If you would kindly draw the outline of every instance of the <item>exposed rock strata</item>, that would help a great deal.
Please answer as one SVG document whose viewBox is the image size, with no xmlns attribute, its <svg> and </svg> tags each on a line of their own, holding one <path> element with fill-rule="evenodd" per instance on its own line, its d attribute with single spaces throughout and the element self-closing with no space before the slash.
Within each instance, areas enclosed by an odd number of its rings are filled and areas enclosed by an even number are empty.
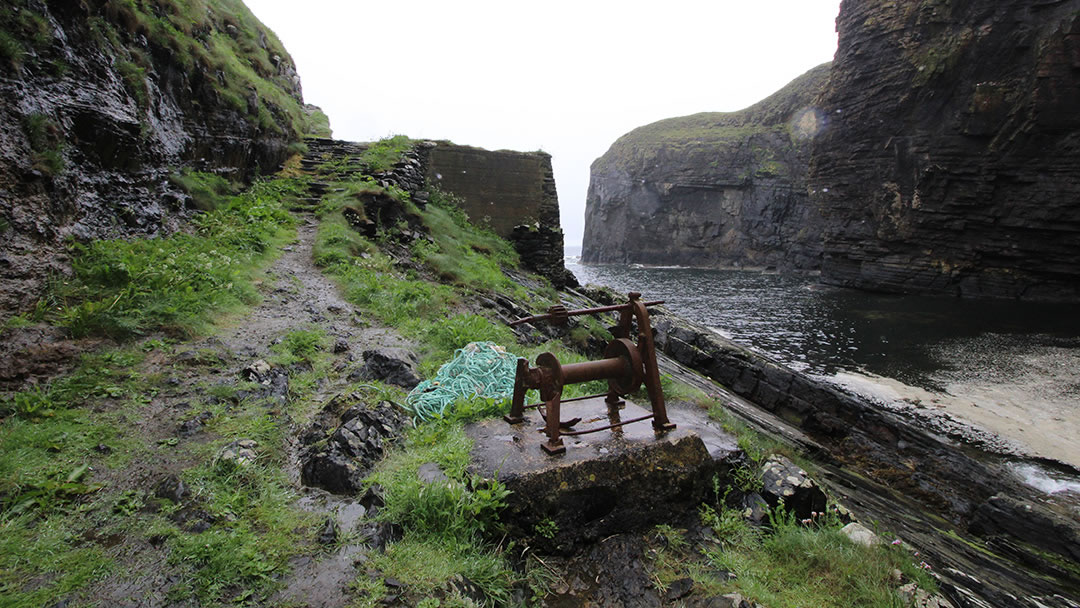
<svg viewBox="0 0 1080 608">
<path fill-rule="evenodd" d="M 623 135 L 591 168 L 582 258 L 586 263 L 636 263 L 699 266 L 748 266 L 793 269 L 817 269 L 820 259 L 820 218 L 808 198 L 804 182 L 812 138 L 817 131 L 820 116 L 811 105 L 824 84 L 829 68 L 828 64 L 814 68 L 762 102 L 738 112 L 699 114 L 656 122 Z"/>
<path fill-rule="evenodd" d="M 828 475 L 820 480 L 833 492 L 842 492 L 864 511 L 890 514 L 895 532 L 966 571 L 994 579 L 983 582 L 954 569 L 942 583 L 951 598 L 975 597 L 959 606 L 981 606 L 984 600 L 996 606 L 1073 606 L 1055 599 L 1075 593 L 1080 587 L 1080 576 L 1057 565 L 1063 560 L 1076 560 L 1073 540 L 1080 534 L 1080 520 L 1066 509 L 1034 500 L 1038 494 L 1020 483 L 998 459 L 971 456 L 929 419 L 911 420 L 790 369 L 708 330 L 658 309 L 652 314 L 658 350 L 675 360 L 727 386 L 730 391 L 802 430 L 818 444 L 815 460 L 827 463 Z M 942 535 L 933 527 L 957 526 L 979 536 L 996 554 L 982 553 Z M 1038 596 L 1038 604 L 1016 598 Z"/>
<path fill-rule="evenodd" d="M 1014 0 L 876 2 L 843 1 L 838 19 L 839 46 L 821 106 L 828 116 L 826 129 L 815 141 L 809 177 L 814 199 L 825 214 L 823 280 L 829 283 L 876 290 L 1051 299 L 1080 298 L 1080 111 L 1080 3 L 1075 0 L 1033 2 Z"/>
<path fill-rule="evenodd" d="M 63 272 L 66 263 L 61 242 L 68 237 L 83 240 L 171 232 L 191 213 L 187 195 L 169 182 L 169 175 L 180 167 L 219 172 L 241 182 L 280 165 L 300 123 L 310 117 L 302 106 L 300 83 L 292 61 L 277 39 L 239 3 L 195 8 L 175 2 L 85 2 L 47 3 L 34 0 L 15 0 L 0 10 L 0 28 L 4 41 L 0 63 L 0 311 L 24 309 L 35 301 L 49 272 Z"/>
</svg>

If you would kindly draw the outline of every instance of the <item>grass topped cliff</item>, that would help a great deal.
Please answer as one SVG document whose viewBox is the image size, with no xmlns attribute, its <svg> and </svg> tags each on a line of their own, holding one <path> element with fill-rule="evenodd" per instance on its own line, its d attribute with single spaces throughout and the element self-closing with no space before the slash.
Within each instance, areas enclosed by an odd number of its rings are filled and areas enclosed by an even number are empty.
<svg viewBox="0 0 1080 608">
<path fill-rule="evenodd" d="M 646 149 L 669 147 L 722 145 L 743 140 L 753 134 L 770 131 L 790 131 L 793 138 L 798 137 L 800 124 L 789 124 L 796 112 L 807 106 L 807 100 L 814 99 L 823 87 L 828 76 L 831 64 L 825 63 L 806 72 L 769 97 L 745 109 L 733 112 L 704 112 L 687 116 L 665 119 L 635 129 L 619 138 L 597 163 L 601 164 L 637 154 Z"/>
<path fill-rule="evenodd" d="M 299 82 L 290 56 L 274 33 L 260 23 L 240 0 L 171 0 L 150 2 L 146 0 L 81 0 L 59 11 L 28 0 L 14 0 L 0 9 L 0 63 L 13 72 L 45 72 L 63 76 L 73 67 L 57 39 L 58 26 L 74 15 L 83 21 L 94 46 L 115 58 L 115 67 L 131 97 L 145 110 L 152 100 L 151 84 L 164 89 L 174 85 L 165 67 L 193 77 L 202 73 L 211 77 L 205 79 L 226 106 L 245 113 L 260 127 L 280 132 L 287 130 L 296 138 L 316 128 L 301 105 Z"/>
</svg>

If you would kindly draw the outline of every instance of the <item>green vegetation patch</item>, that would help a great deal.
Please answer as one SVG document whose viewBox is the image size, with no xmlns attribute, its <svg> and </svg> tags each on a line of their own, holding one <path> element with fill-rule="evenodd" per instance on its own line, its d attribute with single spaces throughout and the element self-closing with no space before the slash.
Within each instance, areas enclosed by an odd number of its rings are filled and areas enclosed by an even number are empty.
<svg viewBox="0 0 1080 608">
<path fill-rule="evenodd" d="M 46 49 L 52 41 L 52 31 L 47 20 L 38 12 L 33 4 L 27 0 L 11 0 L 0 7 L 0 60 L 6 63 L 8 67 L 15 69 L 21 68 L 29 57 Z"/>
<path fill-rule="evenodd" d="M 360 156 L 359 160 L 364 167 L 367 173 L 374 174 L 389 171 L 402 160 L 405 154 L 414 146 L 415 142 L 405 135 L 395 135 L 380 140 L 369 145 Z"/>
<path fill-rule="evenodd" d="M 76 337 L 95 335 L 124 339 L 156 328 L 187 335 L 206 330 L 213 314 L 257 301 L 253 271 L 277 251 L 277 247 L 288 238 L 294 221 L 283 206 L 283 198 L 301 193 L 299 180 L 278 179 L 259 182 L 241 196 L 214 198 L 214 210 L 194 218 L 194 231 L 156 239 L 112 240 L 72 245 L 72 278 L 55 284 L 47 317 L 65 327 Z"/>
<path fill-rule="evenodd" d="M 499 529 L 498 513 L 504 506 L 508 492 L 500 482 L 470 475 L 466 472 L 472 442 L 465 436 L 462 420 L 490 414 L 500 410 L 480 408 L 466 415 L 458 414 L 451 418 L 425 424 L 410 431 L 403 446 L 391 453 L 377 468 L 368 481 L 383 487 L 385 504 L 378 517 L 404 526 L 404 538 L 388 547 L 385 553 L 373 556 L 372 564 L 385 576 L 396 578 L 422 597 L 447 589 L 447 584 L 457 576 L 464 576 L 478 586 L 494 606 L 508 604 L 516 577 L 502 551 L 486 543 Z M 435 463 L 448 476 L 446 480 L 426 483 L 418 476 L 419 468 L 426 463 Z"/>
<path fill-rule="evenodd" d="M 145 403 L 156 390 L 149 380 L 132 370 L 145 356 L 140 351 L 120 350 L 84 355 L 75 371 L 50 383 L 0 398 L 0 593 L 7 606 L 41 606 L 75 591 L 114 570 L 114 557 L 103 545 L 124 525 L 110 516 L 118 494 L 100 474 L 126 466 L 146 449 L 139 438 L 125 436 L 125 411 Z"/>
<path fill-rule="evenodd" d="M 518 268 L 520 264 L 519 256 L 511 244 L 490 230 L 473 224 L 464 212 L 458 198 L 433 188 L 428 206 L 422 214 L 422 219 L 432 237 L 433 241 L 416 241 L 413 246 L 415 256 L 433 269 L 443 281 L 479 290 L 486 290 L 513 294 L 527 300 L 528 295 L 503 272 L 503 268 Z"/>
<path fill-rule="evenodd" d="M 721 546 L 704 551 L 705 566 L 736 574 L 736 579 L 718 583 L 699 572 L 690 572 L 691 577 L 700 577 L 705 587 L 722 593 L 736 591 L 753 600 L 777 608 L 795 608 L 801 606 L 839 607 L 857 606 L 895 608 L 902 605 L 896 593 L 892 575 L 893 570 L 900 570 L 908 580 L 915 580 L 923 589 L 936 590 L 933 579 L 911 560 L 911 556 L 898 547 L 866 547 L 852 542 L 841 532 L 842 520 L 831 511 L 807 525 L 797 522 L 793 514 L 780 509 L 770 512 L 768 531 L 751 528 L 739 511 L 721 507 L 718 512 L 707 507 L 702 510 L 703 521 L 714 529 L 721 541 Z"/>
<path fill-rule="evenodd" d="M 64 165 L 62 131 L 54 119 L 44 113 L 33 113 L 24 118 L 24 129 L 29 140 L 34 168 L 48 176 L 58 175 L 63 169 Z"/>
<path fill-rule="evenodd" d="M 201 533 L 187 531 L 165 519 L 157 520 L 154 534 L 168 539 L 170 564 L 180 566 L 185 575 L 170 591 L 170 599 L 177 600 L 194 597 L 203 605 L 225 602 L 234 604 L 266 599 L 271 592 L 279 588 L 280 575 L 287 571 L 289 557 L 311 550 L 317 522 L 315 515 L 297 509 L 294 504 L 297 497 L 285 472 L 281 425 L 270 419 L 263 406 L 255 406 L 261 413 L 246 413 L 248 419 L 230 437 L 260 436 L 258 442 L 259 460 L 254 463 L 241 465 L 225 460 L 212 460 L 185 472 L 184 477 L 193 494 L 214 518 L 214 526 Z"/>
</svg>

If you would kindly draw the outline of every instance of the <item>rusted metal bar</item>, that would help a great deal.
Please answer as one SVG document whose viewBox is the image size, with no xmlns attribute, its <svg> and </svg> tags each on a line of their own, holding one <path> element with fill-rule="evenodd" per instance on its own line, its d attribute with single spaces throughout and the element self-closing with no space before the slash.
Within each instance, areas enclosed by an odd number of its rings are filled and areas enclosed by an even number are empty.
<svg viewBox="0 0 1080 608">
<path fill-rule="evenodd" d="M 573 436 L 588 434 L 620 427 L 626 425 L 650 419 L 654 417 L 654 414 L 649 414 L 644 416 L 599 427 L 592 427 L 588 429 L 577 431 L 562 430 L 560 435 Z"/>
<path fill-rule="evenodd" d="M 587 309 L 570 310 L 568 311 L 563 307 L 551 307 L 552 309 L 557 308 L 563 308 L 552 313 L 550 308 L 548 313 L 522 318 L 508 324 L 512 326 L 560 317 L 579 316 L 587 314 L 597 314 L 607 312 L 621 311 L 631 306 L 631 304 L 621 304 Z M 652 301 L 643 304 L 647 307 L 664 304 L 664 301 Z"/>
<path fill-rule="evenodd" d="M 565 399 L 561 400 L 561 403 L 573 402 L 608 396 L 608 393 L 601 393 L 601 394 Z M 539 402 L 524 406 L 524 409 L 534 409 L 541 406 L 546 404 L 543 402 Z"/>
</svg>

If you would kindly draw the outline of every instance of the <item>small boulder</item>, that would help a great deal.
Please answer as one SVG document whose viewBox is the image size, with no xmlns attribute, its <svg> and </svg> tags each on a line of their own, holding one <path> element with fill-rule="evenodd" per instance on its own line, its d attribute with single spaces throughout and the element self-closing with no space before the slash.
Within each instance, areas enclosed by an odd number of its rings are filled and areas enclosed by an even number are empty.
<svg viewBox="0 0 1080 608">
<path fill-rule="evenodd" d="M 258 359 L 246 367 L 241 372 L 241 377 L 245 380 L 253 382 L 262 383 L 268 376 L 272 368 L 269 363 L 262 359 Z"/>
<path fill-rule="evenodd" d="M 251 399 L 268 399 L 273 403 L 282 404 L 287 401 L 289 390 L 289 376 L 287 371 L 279 367 L 273 366 L 260 358 L 243 369 L 240 374 L 244 380 L 258 384 L 256 388 L 237 391 L 233 399 L 236 402 Z"/>
<path fill-rule="evenodd" d="M 421 482 L 425 484 L 430 484 L 448 481 L 448 477 L 441 469 L 438 464 L 429 462 L 423 464 L 419 467 L 417 475 Z"/>
<path fill-rule="evenodd" d="M 683 577 L 674 581 L 669 585 L 664 597 L 665 601 L 670 602 L 675 602 L 687 596 L 692 592 L 694 583 L 692 578 Z"/>
<path fill-rule="evenodd" d="M 376 380 L 395 385 L 407 389 L 413 389 L 420 381 L 416 369 L 417 359 L 416 355 L 406 350 L 398 348 L 382 348 L 363 351 L 364 365 L 351 376 L 349 380 Z"/>
<path fill-rule="evenodd" d="M 384 454 L 389 442 L 401 435 L 408 422 L 408 417 L 390 402 L 382 401 L 375 404 L 355 403 L 344 410 L 338 417 L 338 426 L 328 433 L 322 422 L 318 422 L 302 436 L 309 447 L 301 454 L 301 480 L 306 485 L 320 487 L 334 493 L 345 494 L 355 493 L 363 489 L 363 479 L 367 472 Z M 336 398 L 325 406 L 336 410 L 343 405 L 341 399 Z"/>
<path fill-rule="evenodd" d="M 806 472 L 784 456 L 772 455 L 762 466 L 762 474 L 763 488 L 760 492 L 767 503 L 774 508 L 782 501 L 786 509 L 800 519 L 812 518 L 812 513 L 819 513 L 824 511 L 826 507 L 827 497 L 817 484 L 812 480 Z"/>
<path fill-rule="evenodd" d="M 177 430 L 177 434 L 182 437 L 187 437 L 193 435 L 199 431 L 207 422 L 213 418 L 213 414 L 208 411 L 204 411 L 193 418 L 183 422 L 179 426 Z"/>
<path fill-rule="evenodd" d="M 708 608 L 752 608 L 752 604 L 744 598 L 739 593 L 731 593 L 711 598 L 704 604 Z"/>
<path fill-rule="evenodd" d="M 325 522 L 323 527 L 317 539 L 320 544 L 327 545 L 334 543 L 338 537 L 338 527 L 337 523 L 333 517 L 328 517 Z"/>
<path fill-rule="evenodd" d="M 858 522 L 853 522 L 844 526 L 840 531 L 854 543 L 862 546 L 871 547 L 882 544 L 883 541 L 873 532 Z"/>
<path fill-rule="evenodd" d="M 939 594 L 932 594 L 920 588 L 914 583 L 909 583 L 898 588 L 897 591 L 906 606 L 914 608 L 955 608 L 953 604 L 947 599 Z"/>
<path fill-rule="evenodd" d="M 157 483 L 154 489 L 154 493 L 158 498 L 167 499 L 175 503 L 180 503 L 183 498 L 187 493 L 187 489 L 180 478 L 174 474 L 168 476 Z"/>
<path fill-rule="evenodd" d="M 256 450 L 258 445 L 256 441 L 248 439 L 241 439 L 233 442 L 224 447 L 219 453 L 216 460 L 219 462 L 231 463 L 238 466 L 246 466 L 255 462 L 258 456 Z"/>
</svg>

